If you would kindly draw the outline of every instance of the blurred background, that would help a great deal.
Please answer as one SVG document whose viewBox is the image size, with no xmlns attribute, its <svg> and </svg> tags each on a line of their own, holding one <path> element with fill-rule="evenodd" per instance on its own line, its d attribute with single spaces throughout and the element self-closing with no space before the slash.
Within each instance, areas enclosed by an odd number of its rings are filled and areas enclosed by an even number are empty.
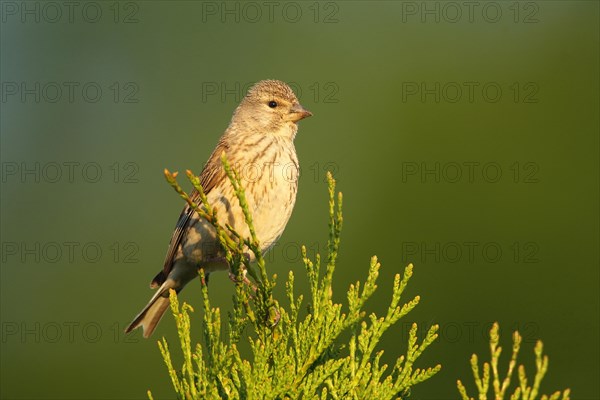
<svg viewBox="0 0 600 400">
<path fill-rule="evenodd" d="M 270 271 L 279 273 L 279 294 L 289 269 L 297 276 L 297 293 L 308 290 L 299 251 L 303 243 L 311 254 L 325 250 L 327 231 L 326 170 L 332 170 L 344 195 L 345 222 L 333 296 L 343 302 L 349 283 L 365 279 L 372 254 L 382 261 L 379 290 L 367 307 L 380 314 L 387 310 L 393 277 L 412 261 L 416 271 L 404 296 L 407 301 L 420 294 L 421 304 L 386 334 L 383 346 L 387 363 L 405 353 L 408 326 L 417 321 L 422 335 L 431 324 L 440 324 L 440 339 L 423 354 L 418 367 L 444 365 L 440 374 L 413 389 L 413 399 L 458 399 L 455 383 L 459 377 L 475 395 L 468 361 L 473 351 L 488 360 L 487 333 L 494 320 L 500 323 L 505 354 L 510 347 L 510 333 L 517 328 L 525 338 L 520 359 L 533 375 L 535 340 L 542 339 L 551 364 L 542 388 L 543 394 L 570 387 L 576 399 L 599 399 L 599 100 L 599 3 L 594 1 L 462 2 L 421 1 L 283 2 L 103 1 L 83 2 L 1 1 L 1 10 L 1 333 L 1 398 L 6 399 L 142 399 L 150 388 L 157 399 L 174 397 L 156 342 L 162 336 L 176 340 L 172 316 L 166 316 L 151 341 L 121 333 L 151 295 L 147 282 L 161 269 L 170 236 L 183 203 L 164 181 L 162 169 L 200 171 L 249 85 L 269 77 L 288 81 L 314 116 L 302 122 L 295 142 L 302 170 L 296 207 L 281 241 L 268 256 Z M 225 273 L 211 277 L 211 299 L 226 312 L 234 289 Z M 194 331 L 200 335 L 199 283 L 193 281 L 181 297 L 196 307 Z"/>
</svg>

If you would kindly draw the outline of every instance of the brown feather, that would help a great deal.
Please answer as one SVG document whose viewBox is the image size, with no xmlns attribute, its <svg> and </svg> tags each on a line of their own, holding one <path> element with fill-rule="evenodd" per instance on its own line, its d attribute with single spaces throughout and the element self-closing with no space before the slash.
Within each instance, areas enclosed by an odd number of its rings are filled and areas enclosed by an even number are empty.
<svg viewBox="0 0 600 400">
<path fill-rule="evenodd" d="M 179 245 L 183 242 L 186 232 L 186 228 L 195 211 L 192 207 L 186 205 L 181 213 L 173 233 L 165 259 L 163 269 L 153 280 L 150 285 L 153 288 L 160 286 L 164 281 L 171 271 Z M 208 162 L 205 165 L 200 175 L 200 183 L 206 195 L 214 188 L 219 181 L 227 178 L 221 163 L 221 154 L 227 147 L 223 140 L 220 140 L 217 146 L 211 155 Z M 200 193 L 194 189 L 190 195 L 190 197 L 194 203 L 201 205 Z"/>
</svg>

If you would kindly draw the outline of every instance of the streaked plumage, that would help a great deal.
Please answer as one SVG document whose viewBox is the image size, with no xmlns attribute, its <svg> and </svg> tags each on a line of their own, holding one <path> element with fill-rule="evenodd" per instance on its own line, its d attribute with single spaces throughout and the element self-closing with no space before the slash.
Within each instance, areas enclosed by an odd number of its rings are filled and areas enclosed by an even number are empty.
<svg viewBox="0 0 600 400">
<path fill-rule="evenodd" d="M 299 166 L 293 141 L 298 130 L 297 121 L 312 115 L 302 107 L 290 87 L 281 81 L 265 80 L 254 85 L 236 109 L 231 121 L 201 173 L 200 179 L 210 204 L 216 209 L 219 221 L 222 225 L 228 223 L 243 236 L 249 236 L 249 231 L 233 188 L 222 167 L 220 157 L 225 152 L 229 162 L 240 174 L 255 227 L 263 252 L 267 251 L 280 237 L 291 215 L 296 197 Z M 168 292 L 171 288 L 179 292 L 186 284 L 197 276 L 199 268 L 203 268 L 206 274 L 216 271 L 229 269 L 218 242 L 214 228 L 187 205 L 182 212 L 173 233 L 162 271 L 158 273 L 151 283 L 152 288 L 158 288 L 155 294 L 147 305 L 126 329 L 127 333 L 140 326 L 144 328 L 144 337 L 150 336 L 169 305 Z M 198 193 L 194 191 L 191 196 L 197 204 L 200 200 Z"/>
</svg>

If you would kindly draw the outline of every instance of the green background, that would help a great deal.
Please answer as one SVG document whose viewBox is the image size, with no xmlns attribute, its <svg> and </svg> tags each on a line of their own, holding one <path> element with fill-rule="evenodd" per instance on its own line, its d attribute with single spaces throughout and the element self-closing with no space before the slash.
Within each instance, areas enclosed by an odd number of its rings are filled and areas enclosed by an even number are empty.
<svg viewBox="0 0 600 400">
<path fill-rule="evenodd" d="M 274 78 L 293 83 L 303 103 L 315 116 L 302 122 L 295 142 L 302 169 L 297 205 L 280 244 L 269 256 L 271 269 L 283 279 L 291 269 L 297 274 L 297 291 L 307 291 L 298 249 L 303 242 L 312 251 L 323 249 L 327 238 L 325 170 L 333 169 L 344 198 L 345 222 L 334 296 L 342 302 L 349 283 L 365 279 L 370 256 L 376 254 L 382 262 L 379 291 L 369 305 L 371 311 L 385 312 L 393 277 L 412 261 L 416 269 L 404 300 L 420 294 L 422 303 L 384 337 L 387 363 L 406 351 L 407 328 L 413 320 L 424 330 L 433 323 L 441 324 L 441 339 L 426 351 L 418 366 L 444 365 L 439 375 L 413 389 L 413 399 L 457 399 L 455 380 L 460 377 L 474 396 L 468 360 L 474 351 L 487 358 L 487 332 L 493 320 L 501 322 L 504 348 L 509 349 L 510 331 L 518 328 L 524 336 L 521 359 L 532 374 L 534 342 L 543 339 L 551 366 L 541 391 L 548 393 L 570 386 L 576 399 L 599 399 L 599 334 L 599 124 L 599 5 L 598 1 L 478 2 L 471 15 L 462 2 L 276 2 L 271 16 L 263 2 L 250 4 L 231 2 L 155 1 L 78 3 L 71 16 L 63 1 L 53 8 L 42 2 L 2 2 L 1 38 L 2 265 L 1 270 L 1 398 L 6 399 L 138 399 L 150 388 L 157 398 L 174 396 L 155 341 L 163 335 L 174 341 L 173 317 L 167 316 L 152 340 L 124 336 L 121 331 L 152 294 L 146 285 L 159 269 L 182 203 L 163 180 L 162 169 L 199 171 L 227 124 L 245 86 L 261 79 Z M 233 287 L 224 273 L 210 278 L 214 303 L 228 310 Z M 199 285 L 193 282 L 181 297 L 196 306 L 195 331 L 199 335 Z"/>
</svg>

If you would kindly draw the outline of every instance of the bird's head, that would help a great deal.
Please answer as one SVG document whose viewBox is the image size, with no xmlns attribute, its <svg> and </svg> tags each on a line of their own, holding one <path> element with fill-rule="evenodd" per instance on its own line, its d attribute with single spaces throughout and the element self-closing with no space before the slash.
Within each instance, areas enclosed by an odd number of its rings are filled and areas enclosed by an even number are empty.
<svg viewBox="0 0 600 400">
<path fill-rule="evenodd" d="M 297 124 L 300 120 L 313 115 L 301 105 L 293 91 L 286 83 L 276 80 L 263 80 L 252 86 L 236 110 L 232 119 L 232 126 L 236 125 L 240 130 L 270 135 L 284 136 L 293 139 L 298 129 Z"/>
</svg>

